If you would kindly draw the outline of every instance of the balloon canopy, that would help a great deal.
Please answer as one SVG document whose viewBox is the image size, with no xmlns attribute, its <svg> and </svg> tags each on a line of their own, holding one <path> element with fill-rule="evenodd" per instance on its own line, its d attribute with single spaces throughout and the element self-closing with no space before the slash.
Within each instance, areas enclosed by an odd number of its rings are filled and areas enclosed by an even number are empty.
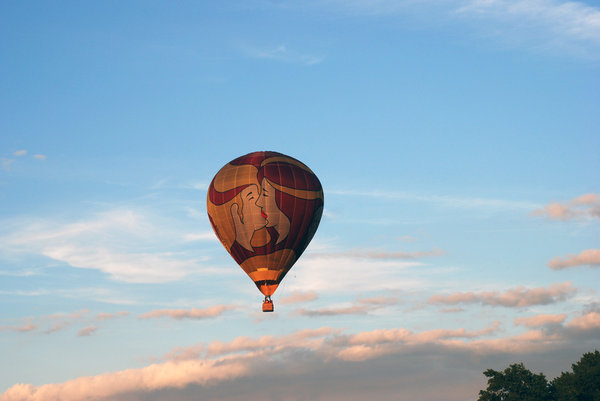
<svg viewBox="0 0 600 401">
<path fill-rule="evenodd" d="M 316 175 L 303 163 L 293 158 L 277 152 L 264 151 L 251 153 L 234 159 L 221 168 L 210 184 L 207 199 L 207 210 L 211 224 L 219 240 L 234 259 L 252 280 L 265 296 L 265 301 L 269 301 L 281 281 L 301 255 L 314 235 L 318 226 L 323 212 L 324 198 L 322 187 Z M 272 303 L 267 308 L 272 309 Z"/>
</svg>

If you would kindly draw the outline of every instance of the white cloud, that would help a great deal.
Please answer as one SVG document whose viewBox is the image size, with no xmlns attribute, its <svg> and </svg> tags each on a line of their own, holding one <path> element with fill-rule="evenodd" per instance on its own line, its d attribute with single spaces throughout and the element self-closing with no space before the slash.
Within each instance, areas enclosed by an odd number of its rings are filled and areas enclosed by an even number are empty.
<svg viewBox="0 0 600 401">
<path fill-rule="evenodd" d="M 19 157 L 26 156 L 27 154 L 27 150 L 18 150 L 14 152 L 14 156 Z"/>
<path fill-rule="evenodd" d="M 213 241 L 218 242 L 218 240 L 214 232 L 202 232 L 200 233 L 189 233 L 185 235 L 184 235 L 183 239 L 187 242 L 206 241 Z"/>
<path fill-rule="evenodd" d="M 199 271 L 197 260 L 166 250 L 190 240 L 208 239 L 208 233 L 175 235 L 164 227 L 158 227 L 150 222 L 148 218 L 140 213 L 129 210 L 113 210 L 71 223 L 44 220 L 14 223 L 19 228 L 1 238 L 0 248 L 6 252 L 28 253 L 42 255 L 77 268 L 99 270 L 109 275 L 112 279 L 129 282 L 150 283 L 157 283 L 182 279 L 192 271 Z"/>
<path fill-rule="evenodd" d="M 403 261 L 384 259 L 359 259 L 343 253 L 334 255 L 308 254 L 297 262 L 297 266 L 292 270 L 294 277 L 286 277 L 286 285 L 288 290 L 295 291 L 314 291 L 318 293 L 328 293 L 353 291 L 362 292 L 422 288 L 426 285 L 422 280 L 415 277 L 413 268 L 424 264 L 416 261 Z"/>
<path fill-rule="evenodd" d="M 107 274 L 113 279 L 120 281 L 143 283 L 158 283 L 179 280 L 186 276 L 195 267 L 195 262 L 188 260 L 179 260 L 172 258 L 170 253 L 155 254 L 133 253 L 119 253 L 107 248 L 97 248 L 93 246 L 77 245 L 69 246 L 49 246 L 42 250 L 43 255 L 56 260 L 64 262 L 73 267 L 87 269 L 93 269 L 101 271 Z"/>
<path fill-rule="evenodd" d="M 378 17 L 390 17 L 408 15 L 423 26 L 444 23 L 467 25 L 477 32 L 479 37 L 493 38 L 501 43 L 530 50 L 564 54 L 575 56 L 598 58 L 598 51 L 600 47 L 600 8 L 578 1 L 544 0 L 432 0 L 427 2 L 411 0 L 361 0 L 347 1 L 333 0 L 324 3 L 341 12 L 349 12 L 355 16 Z"/>
<path fill-rule="evenodd" d="M 539 0 L 472 0 L 467 2 L 455 11 L 473 16 L 483 16 L 507 22 L 527 22 L 540 30 L 544 30 L 549 39 L 588 41 L 600 44 L 600 9 L 583 3 L 575 1 Z"/>
</svg>

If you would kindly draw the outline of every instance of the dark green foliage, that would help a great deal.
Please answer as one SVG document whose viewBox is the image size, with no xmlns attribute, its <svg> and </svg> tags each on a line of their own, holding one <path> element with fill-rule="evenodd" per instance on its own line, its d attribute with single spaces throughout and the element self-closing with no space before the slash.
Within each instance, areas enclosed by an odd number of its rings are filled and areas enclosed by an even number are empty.
<svg viewBox="0 0 600 401">
<path fill-rule="evenodd" d="M 560 376 L 554 379 L 551 384 L 551 389 L 552 395 L 553 400 L 558 401 L 577 401 L 577 394 L 576 396 L 574 377 L 573 373 L 567 372 L 563 372 Z"/>
<path fill-rule="evenodd" d="M 542 401 L 551 400 L 550 395 L 550 388 L 548 382 L 543 374 L 534 374 L 524 367 L 522 363 L 510 365 L 508 368 L 501 372 L 490 369 L 486 370 L 484 374 L 488 379 L 488 388 L 479 392 L 479 397 L 478 401 Z"/>
<path fill-rule="evenodd" d="M 578 363 L 572 365 L 573 372 L 564 372 L 558 377 L 552 381 L 551 386 L 554 400 L 559 401 L 600 401 L 600 352 L 596 349 L 595 352 L 585 353 Z"/>
<path fill-rule="evenodd" d="M 526 369 L 522 363 L 511 365 L 502 372 L 489 369 L 483 373 L 488 379 L 488 389 L 480 391 L 478 401 L 600 401 L 600 351 L 596 351 L 584 354 L 578 363 L 572 365 L 573 372 L 564 372 L 549 383 L 543 374 L 535 374 Z"/>
</svg>

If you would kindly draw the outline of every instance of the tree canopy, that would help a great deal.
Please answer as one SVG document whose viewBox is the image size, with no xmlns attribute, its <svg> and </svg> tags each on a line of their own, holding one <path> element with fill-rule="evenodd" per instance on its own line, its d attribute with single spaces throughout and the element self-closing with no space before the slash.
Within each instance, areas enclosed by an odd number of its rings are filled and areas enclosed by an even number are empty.
<svg viewBox="0 0 600 401">
<path fill-rule="evenodd" d="M 572 365 L 573 372 L 564 372 L 549 383 L 543 373 L 535 374 L 530 371 L 521 363 L 513 364 L 501 372 L 489 369 L 482 373 L 488 378 L 488 385 L 486 389 L 480 391 L 478 401 L 600 401 L 600 352 L 596 350 L 593 352 L 585 353 L 579 361 Z"/>
</svg>

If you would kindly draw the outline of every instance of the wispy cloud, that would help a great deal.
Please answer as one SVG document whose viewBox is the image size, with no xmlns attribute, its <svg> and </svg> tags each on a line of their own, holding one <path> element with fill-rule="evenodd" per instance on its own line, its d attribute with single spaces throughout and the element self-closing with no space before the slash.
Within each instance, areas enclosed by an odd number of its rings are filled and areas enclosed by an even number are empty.
<svg viewBox="0 0 600 401">
<path fill-rule="evenodd" d="M 187 242 L 206 241 L 213 241 L 218 242 L 218 240 L 214 232 L 203 232 L 201 233 L 191 233 L 184 235 L 183 239 Z"/>
<path fill-rule="evenodd" d="M 299 52 L 290 49 L 285 45 L 281 44 L 274 47 L 266 47 L 262 48 L 252 47 L 246 47 L 245 50 L 246 54 L 254 58 L 263 59 L 295 64 L 300 64 L 310 66 L 321 63 L 325 58 L 322 56 L 317 56 Z"/>
<path fill-rule="evenodd" d="M 303 329 L 290 334 L 279 336 L 262 336 L 256 339 L 244 336 L 236 338 L 229 342 L 214 341 L 206 346 L 206 357 L 217 357 L 244 352 L 260 352 L 271 351 L 280 352 L 286 349 L 295 348 L 311 350 L 315 350 L 322 346 L 326 337 L 340 333 L 340 330 L 328 327 L 323 327 L 315 329 Z"/>
<path fill-rule="evenodd" d="M 25 158 L 28 154 L 28 150 L 24 149 L 20 149 L 13 152 L 10 157 L 0 157 L 0 163 L 4 171 L 10 171 L 13 165 L 18 159 Z M 46 156 L 42 154 L 35 154 L 31 157 L 38 160 L 45 160 Z"/>
<path fill-rule="evenodd" d="M 563 259 L 558 257 L 551 260 L 547 265 L 553 270 L 559 270 L 578 266 L 587 265 L 591 267 L 600 267 L 600 249 L 590 249 L 582 251 L 579 255 L 569 255 Z"/>
<path fill-rule="evenodd" d="M 579 1 L 545 0 L 434 0 L 426 2 L 409 0 L 383 0 L 373 1 L 365 0 L 343 1 L 334 0 L 323 3 L 342 12 L 349 12 L 356 16 L 373 17 L 409 15 L 424 25 L 436 23 L 459 24 L 468 26 L 479 33 L 478 37 L 485 37 L 515 47 L 561 54 L 572 56 L 597 58 L 600 47 L 600 8 Z"/>
<path fill-rule="evenodd" d="M 541 208 L 536 209 L 530 214 L 533 216 L 539 216 L 554 220 L 560 220 L 565 221 L 577 218 L 593 218 L 600 219 L 600 194 L 588 193 L 575 198 L 570 201 L 560 203 L 560 202 L 555 201 Z"/>
<path fill-rule="evenodd" d="M 42 322 L 44 320 L 51 322 L 50 327 L 44 331 L 48 334 L 63 330 L 68 327 L 80 321 L 88 315 L 89 311 L 90 310 L 84 309 L 69 314 L 59 313 L 47 316 L 41 318 Z"/>
<path fill-rule="evenodd" d="M 98 329 L 98 327 L 94 325 L 90 325 L 90 326 L 85 327 L 80 330 L 79 330 L 77 335 L 81 337 L 90 336 L 94 334 Z"/>
<path fill-rule="evenodd" d="M 111 313 L 107 313 L 103 312 L 99 313 L 96 315 L 96 319 L 103 321 L 103 320 L 107 320 L 129 316 L 129 312 L 127 311 L 117 311 L 119 312 Z"/>
<path fill-rule="evenodd" d="M 313 301 L 318 299 L 318 294 L 314 291 L 293 291 L 291 294 L 284 297 L 279 300 L 278 303 L 283 304 L 291 304 L 308 302 Z"/>
<path fill-rule="evenodd" d="M 0 162 L 4 171 L 9 171 L 15 160 L 2 157 L 0 158 Z"/>
<path fill-rule="evenodd" d="M 84 309 L 70 313 L 56 313 L 51 315 L 47 315 L 35 317 L 26 317 L 21 324 L 17 324 L 6 326 L 0 326 L 0 331 L 10 331 L 22 333 L 35 332 L 39 331 L 45 334 L 50 334 L 64 330 L 74 325 L 80 324 L 88 319 L 89 311 Z"/>
<path fill-rule="evenodd" d="M 563 323 L 568 316 L 565 314 L 539 314 L 534 316 L 515 318 L 514 323 L 516 325 L 534 328 L 541 327 L 549 325 L 555 325 Z"/>
<path fill-rule="evenodd" d="M 515 210 L 522 210 L 520 211 L 530 210 L 539 206 L 535 203 L 527 201 L 520 201 L 496 199 L 476 197 L 460 197 L 445 195 L 428 195 L 409 192 L 376 190 L 366 191 L 362 191 L 338 189 L 328 190 L 328 194 L 335 195 L 364 197 L 368 197 L 380 199 L 399 200 L 425 202 L 445 207 L 465 209 Z"/>
<path fill-rule="evenodd" d="M 398 299 L 395 297 L 376 296 L 378 297 L 362 298 L 358 298 L 358 302 L 362 304 L 373 305 L 383 306 L 386 305 L 394 305 L 398 303 Z"/>
<path fill-rule="evenodd" d="M 550 40 L 561 40 L 590 41 L 596 44 L 600 44 L 600 9 L 577 1 L 541 0 L 471 0 L 462 2 L 463 4 L 455 12 L 478 17 L 484 17 L 501 21 L 507 24 L 527 23 L 532 27 L 541 31 L 547 35 Z"/>
<path fill-rule="evenodd" d="M 321 317 L 325 316 L 328 317 L 342 315 L 364 315 L 374 308 L 372 308 L 367 305 L 350 305 L 352 306 L 338 307 L 332 307 L 316 309 L 299 309 L 294 313 L 302 316 L 313 317 Z"/>
<path fill-rule="evenodd" d="M 423 263 L 415 260 L 388 259 L 384 258 L 375 259 L 371 258 L 357 258 L 347 254 L 340 253 L 333 256 L 326 253 L 322 255 L 314 255 L 306 254 L 305 258 L 299 260 L 294 271 L 294 279 L 286 281 L 287 289 L 294 291 L 314 291 L 318 293 L 337 293 L 359 288 L 364 292 L 418 288 L 423 288 L 425 283 L 414 275 L 414 268 L 424 265 Z M 334 256 L 336 263 L 331 263 Z"/>
<path fill-rule="evenodd" d="M 236 308 L 231 305 L 218 305 L 202 309 L 198 308 L 184 309 L 157 309 L 140 315 L 139 318 L 143 319 L 167 317 L 179 320 L 184 319 L 204 319 L 217 317 L 227 311 Z"/>
<path fill-rule="evenodd" d="M 38 329 L 37 325 L 31 322 L 29 322 L 21 325 L 9 326 L 0 326 L 0 331 L 11 331 L 24 333 L 33 331 Z"/>
<path fill-rule="evenodd" d="M 365 315 L 385 307 L 396 305 L 398 301 L 397 298 L 378 296 L 379 297 L 363 298 L 358 298 L 353 304 L 337 306 L 309 309 L 302 308 L 295 311 L 293 314 L 310 317 L 328 317 L 342 315 Z"/>
<path fill-rule="evenodd" d="M 98 270 L 107 274 L 113 279 L 126 282 L 153 283 L 180 280 L 192 271 L 198 271 L 198 261 L 167 250 L 180 237 L 180 245 L 190 240 L 207 239 L 208 235 L 204 234 L 199 238 L 193 234 L 184 234 L 174 235 L 163 227 L 156 227 L 144 214 L 130 210 L 113 210 L 73 222 L 63 222 L 44 220 L 19 222 L 17 229 L 0 237 L 0 249 L 6 252 L 42 255 L 49 258 L 66 263 L 72 267 Z"/>
<path fill-rule="evenodd" d="M 355 258 L 381 260 L 409 260 L 442 256 L 446 253 L 442 250 L 436 249 L 429 251 L 406 252 L 396 251 L 370 250 L 361 250 L 356 249 L 342 252 L 313 252 L 307 255 L 308 258 Z"/>
<path fill-rule="evenodd" d="M 97 323 L 112 319 L 121 318 L 129 316 L 129 312 L 125 311 L 110 313 L 100 312 L 94 316 L 90 316 L 90 310 L 83 309 L 69 313 L 56 313 L 52 314 L 26 318 L 23 323 L 11 326 L 0 326 L 0 331 L 13 331 L 23 333 L 37 331 L 46 334 L 50 334 L 62 331 L 72 327 L 86 325 L 78 331 L 78 336 L 87 336 L 95 333 L 98 329 Z"/>
<path fill-rule="evenodd" d="M 507 290 L 504 292 L 488 291 L 480 292 L 459 292 L 447 295 L 434 295 L 430 297 L 428 302 L 431 304 L 448 305 L 465 304 L 479 304 L 491 306 L 518 307 L 526 307 L 536 305 L 545 305 L 560 302 L 565 300 L 577 291 L 570 282 L 550 285 L 547 289 L 543 287 L 533 288 L 519 287 Z"/>
</svg>

